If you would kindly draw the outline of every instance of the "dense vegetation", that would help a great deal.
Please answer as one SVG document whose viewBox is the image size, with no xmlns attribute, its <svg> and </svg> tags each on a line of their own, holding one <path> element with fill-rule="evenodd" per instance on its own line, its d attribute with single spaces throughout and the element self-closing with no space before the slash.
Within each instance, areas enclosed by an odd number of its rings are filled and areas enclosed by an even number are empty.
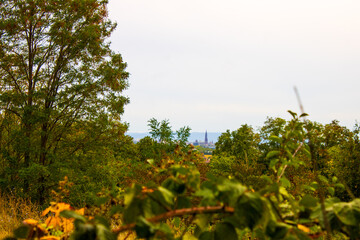
<svg viewBox="0 0 360 240">
<path fill-rule="evenodd" d="M 149 119 L 150 137 L 145 137 L 135 144 L 125 133 L 128 127 L 120 121 L 124 107 L 129 101 L 121 92 L 128 87 L 126 65 L 120 55 L 111 51 L 107 39 L 116 26 L 108 18 L 105 0 L 21 0 L 16 1 L 0 1 L 0 201 L 0 213 L 12 219 L 26 208 L 8 211 L 19 202 L 31 211 L 43 209 L 42 215 L 31 213 L 10 239 L 110 239 L 135 237 L 142 238 L 167 239 L 312 239 L 320 238 L 360 239 L 359 163 L 360 159 L 359 126 L 350 131 L 335 121 L 325 125 L 305 119 L 306 114 L 298 115 L 290 111 L 291 120 L 269 117 L 258 131 L 246 124 L 233 131 L 228 130 L 219 137 L 210 163 L 205 163 L 203 155 L 204 149 L 198 149 L 186 143 L 191 129 L 185 126 L 174 132 L 168 120 Z"/>
</svg>

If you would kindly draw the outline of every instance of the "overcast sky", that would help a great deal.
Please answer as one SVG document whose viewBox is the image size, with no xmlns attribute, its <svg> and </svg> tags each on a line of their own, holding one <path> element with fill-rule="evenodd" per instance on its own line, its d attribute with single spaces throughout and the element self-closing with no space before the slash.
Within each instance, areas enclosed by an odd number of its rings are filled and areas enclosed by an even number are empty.
<svg viewBox="0 0 360 240">
<path fill-rule="evenodd" d="M 130 132 L 144 132 L 148 131 L 147 122 L 152 116 L 159 120 L 169 119 L 174 129 L 187 125 L 195 131 L 217 131 L 234 130 L 246 123 L 256 127 L 262 125 L 267 116 L 288 118 L 287 110 L 300 111 L 293 87 L 297 86 L 306 112 L 310 115 L 309 119 L 323 123 L 328 123 L 337 118 L 342 125 L 352 128 L 356 120 L 360 120 L 360 0 L 304 0 L 300 1 L 278 0 L 183 0 L 179 1 L 167 0 L 110 0 L 108 7 L 111 19 L 117 22 L 118 26 L 111 38 L 113 49 L 121 54 L 128 65 L 130 87 L 125 93 L 130 99 L 130 104 L 126 106 L 123 119 L 130 124 Z"/>
</svg>

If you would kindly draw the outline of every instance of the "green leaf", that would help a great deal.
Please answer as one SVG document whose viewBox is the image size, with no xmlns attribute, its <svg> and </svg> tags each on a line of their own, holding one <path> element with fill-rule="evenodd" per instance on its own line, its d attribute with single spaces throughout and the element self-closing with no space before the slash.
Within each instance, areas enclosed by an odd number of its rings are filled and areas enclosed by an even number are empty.
<svg viewBox="0 0 360 240">
<path fill-rule="evenodd" d="M 170 228 L 168 224 L 164 223 L 159 223 L 161 224 L 158 224 L 155 228 L 156 231 L 160 231 L 162 234 L 166 236 L 166 239 L 173 239 L 172 229 Z"/>
<path fill-rule="evenodd" d="M 189 173 L 189 169 L 184 167 L 180 165 L 175 165 L 177 166 L 173 166 L 172 169 L 174 173 L 174 176 L 176 176 L 180 174 L 181 175 L 187 175 Z"/>
<path fill-rule="evenodd" d="M 282 142 L 282 138 L 280 138 L 280 137 L 275 135 L 271 135 L 269 138 L 270 141 L 273 141 L 281 144 Z"/>
<path fill-rule="evenodd" d="M 238 218 L 242 220 L 245 225 L 252 229 L 256 226 L 262 217 L 264 213 L 264 205 L 260 197 L 260 196 L 255 193 L 246 193 L 239 198 L 235 209 L 235 213 Z"/>
<path fill-rule="evenodd" d="M 158 186 L 158 189 L 166 203 L 167 204 L 171 206 L 174 204 L 174 196 L 172 192 L 165 188 L 160 186 L 159 188 Z"/>
<path fill-rule="evenodd" d="M 270 239 L 282 239 L 286 236 L 287 232 L 288 234 L 289 226 L 283 223 L 279 223 L 272 220 L 270 221 L 269 221 L 266 227 L 266 234 L 272 238 Z"/>
<path fill-rule="evenodd" d="M 30 226 L 26 226 L 24 225 L 22 226 L 21 226 L 14 230 L 14 235 L 16 238 L 27 239 L 30 231 Z"/>
<path fill-rule="evenodd" d="M 61 218 L 62 217 L 67 218 L 73 218 L 83 222 L 86 222 L 86 218 L 83 216 L 73 211 L 65 210 L 60 213 Z"/>
<path fill-rule="evenodd" d="M 273 181 L 270 177 L 266 175 L 262 175 L 261 178 L 265 180 L 270 184 L 274 183 L 273 182 Z"/>
<path fill-rule="evenodd" d="M 197 216 L 196 214 L 196 219 L 194 221 L 195 225 L 196 223 L 198 227 L 202 230 L 204 230 L 208 225 L 209 221 L 211 217 L 209 214 L 198 214 Z"/>
<path fill-rule="evenodd" d="M 354 201 L 347 203 L 341 202 L 333 205 L 334 212 L 336 215 L 340 220 L 342 222 L 347 225 L 354 226 L 358 226 L 360 221 L 360 200 L 357 201 L 359 202 Z"/>
<path fill-rule="evenodd" d="M 329 187 L 327 188 L 331 196 L 334 196 L 335 192 L 335 191 L 334 187 Z"/>
<path fill-rule="evenodd" d="M 310 187 L 314 188 L 316 191 L 318 189 L 319 185 L 317 182 L 312 182 L 310 185 Z"/>
<path fill-rule="evenodd" d="M 214 239 L 217 240 L 225 240 L 223 239 L 230 240 L 238 240 L 238 237 L 235 229 L 232 224 L 226 223 L 219 223 L 218 225 L 217 223 L 214 233 Z"/>
<path fill-rule="evenodd" d="M 269 168 L 273 169 L 275 166 L 279 161 L 279 159 L 273 159 L 270 161 Z"/>
<path fill-rule="evenodd" d="M 310 195 L 308 195 L 308 194 L 304 196 L 299 203 L 301 205 L 307 208 L 309 208 L 316 207 L 318 202 L 318 200 Z"/>
<path fill-rule="evenodd" d="M 154 159 L 148 159 L 146 160 L 150 165 L 154 165 L 155 162 Z"/>
<path fill-rule="evenodd" d="M 297 115 L 296 113 L 291 111 L 292 110 L 288 110 L 288 111 L 292 116 L 294 119 L 298 116 Z"/>
<path fill-rule="evenodd" d="M 151 223 L 146 220 L 145 218 L 141 217 L 140 217 L 137 222 L 135 228 L 136 233 L 139 238 L 149 238 L 154 235 L 154 230 Z"/>
<path fill-rule="evenodd" d="M 184 196 L 178 196 L 177 199 L 176 204 L 176 208 L 179 209 L 186 208 L 190 208 L 192 206 L 191 203 L 190 199 Z"/>
<path fill-rule="evenodd" d="M 328 179 L 324 176 L 319 174 L 318 176 L 319 180 L 327 184 L 328 183 Z"/>
<path fill-rule="evenodd" d="M 336 176 L 333 176 L 332 181 L 333 183 L 337 183 L 338 179 Z"/>
<path fill-rule="evenodd" d="M 280 151 L 274 150 L 275 151 L 271 151 L 267 154 L 266 158 L 268 159 L 271 158 L 275 156 L 278 156 L 280 153 Z"/>
<path fill-rule="evenodd" d="M 138 198 L 134 198 L 129 205 L 125 208 L 123 216 L 124 223 L 127 224 L 135 222 L 138 216 L 139 216 L 143 213 L 142 208 L 141 202 Z"/>
<path fill-rule="evenodd" d="M 334 186 L 342 189 L 345 189 L 344 185 L 340 183 L 336 183 Z"/>
<path fill-rule="evenodd" d="M 214 232 L 204 231 L 206 232 L 201 233 L 200 237 L 199 235 L 199 240 L 213 240 L 215 239 Z M 223 240 L 225 240 L 224 238 Z"/>
<path fill-rule="evenodd" d="M 126 206 L 130 205 L 134 198 L 140 193 L 141 193 L 142 189 L 141 185 L 135 184 L 129 189 L 128 189 L 124 197 L 124 202 L 125 206 Z"/>
<path fill-rule="evenodd" d="M 283 178 L 282 176 L 280 180 L 282 184 L 282 186 L 286 188 L 287 187 L 291 187 L 291 183 L 287 178 L 283 176 Z"/>
<path fill-rule="evenodd" d="M 184 193 L 186 189 L 186 185 L 184 183 L 180 183 L 176 181 L 172 178 L 168 178 L 162 183 L 162 187 L 163 187 L 171 191 L 176 194 L 180 194 Z"/>
<path fill-rule="evenodd" d="M 117 239 L 117 235 L 111 232 L 110 229 L 102 224 L 97 224 L 96 227 L 96 239 L 101 240 L 115 240 Z"/>
</svg>

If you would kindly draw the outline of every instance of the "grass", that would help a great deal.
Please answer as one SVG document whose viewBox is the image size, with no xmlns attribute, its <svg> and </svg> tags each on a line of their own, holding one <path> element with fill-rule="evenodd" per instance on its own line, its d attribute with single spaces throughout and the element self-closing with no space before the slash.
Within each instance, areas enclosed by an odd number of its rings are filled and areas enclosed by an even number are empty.
<svg viewBox="0 0 360 240">
<path fill-rule="evenodd" d="M 41 214 L 40 207 L 29 200 L 25 199 L 18 198 L 11 194 L 5 194 L 0 191 L 0 240 L 12 234 L 13 230 L 19 226 L 20 226 L 23 220 L 30 218 L 38 220 L 41 218 Z"/>
</svg>

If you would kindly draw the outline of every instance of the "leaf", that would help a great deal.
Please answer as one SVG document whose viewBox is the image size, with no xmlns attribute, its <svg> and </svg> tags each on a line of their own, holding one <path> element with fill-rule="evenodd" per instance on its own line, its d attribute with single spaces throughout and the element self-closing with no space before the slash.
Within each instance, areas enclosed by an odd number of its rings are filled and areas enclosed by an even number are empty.
<svg viewBox="0 0 360 240">
<path fill-rule="evenodd" d="M 310 195 L 308 195 L 308 194 L 304 196 L 299 203 L 301 205 L 307 208 L 309 208 L 316 207 L 318 202 L 318 200 Z"/>
<path fill-rule="evenodd" d="M 286 236 L 287 232 L 288 234 L 289 226 L 283 223 L 279 223 L 272 220 L 270 220 L 267 225 L 266 228 L 266 234 L 272 238 L 273 239 L 282 239 Z"/>
<path fill-rule="evenodd" d="M 344 185 L 340 183 L 336 183 L 334 186 L 342 189 L 345 189 Z"/>
<path fill-rule="evenodd" d="M 61 217 L 68 218 L 73 218 L 81 221 L 86 222 L 86 218 L 83 216 L 73 211 L 72 211 L 64 210 L 66 211 L 62 211 L 60 214 Z"/>
<path fill-rule="evenodd" d="M 340 220 L 340 221 L 346 225 L 354 226 L 358 226 L 358 225 L 360 221 L 360 206 L 357 206 L 355 201 L 347 203 L 343 202 L 338 203 L 333 205 L 334 212 L 336 215 Z"/>
<path fill-rule="evenodd" d="M 270 161 L 269 168 L 271 168 L 271 169 L 275 168 L 275 166 L 279 161 L 279 159 L 273 159 Z"/>
<path fill-rule="evenodd" d="M 296 113 L 291 111 L 292 110 L 288 110 L 288 113 L 290 113 L 294 119 L 298 116 L 297 115 Z"/>
<path fill-rule="evenodd" d="M 135 222 L 138 216 L 139 216 L 143 213 L 142 210 L 141 202 L 138 198 L 134 198 L 129 205 L 125 208 L 123 216 L 124 223 L 127 224 Z"/>
<path fill-rule="evenodd" d="M 23 239 L 27 239 L 30 232 L 30 226 L 22 226 L 18 227 L 18 228 L 13 231 L 15 232 L 13 232 L 15 237 L 18 238 Z"/>
<path fill-rule="evenodd" d="M 44 236 L 39 239 L 41 240 L 60 240 L 61 238 L 60 237 L 52 236 Z"/>
<path fill-rule="evenodd" d="M 96 239 L 99 240 L 115 240 L 117 239 L 117 235 L 116 234 L 111 232 L 110 229 L 102 224 L 97 224 L 96 227 Z"/>
<path fill-rule="evenodd" d="M 154 159 L 148 159 L 146 160 L 150 165 L 154 165 L 155 162 Z"/>
<path fill-rule="evenodd" d="M 186 189 L 186 185 L 184 183 L 180 183 L 176 181 L 172 178 L 169 178 L 162 183 L 162 187 L 163 187 L 171 191 L 176 194 L 180 194 L 184 193 Z"/>
<path fill-rule="evenodd" d="M 217 223 L 214 233 L 214 239 L 217 240 L 225 240 L 223 239 L 230 240 L 238 240 L 238 237 L 235 229 L 232 224 L 226 223 L 219 223 L 218 225 Z"/>
<path fill-rule="evenodd" d="M 33 225 L 37 225 L 38 223 L 38 221 L 33 219 L 25 219 L 23 222 L 23 224 Z"/>
<path fill-rule="evenodd" d="M 283 176 L 283 177 L 280 178 L 280 180 L 282 184 L 282 186 L 286 188 L 287 187 L 291 187 L 291 183 L 287 178 Z"/>
<path fill-rule="evenodd" d="M 196 214 L 196 219 L 194 221 L 201 230 L 204 230 L 208 225 L 209 221 L 211 217 L 209 214 L 198 214 L 197 216 Z"/>
<path fill-rule="evenodd" d="M 337 183 L 338 179 L 336 176 L 333 176 L 332 181 L 333 183 Z"/>
<path fill-rule="evenodd" d="M 125 194 L 124 198 L 124 202 L 125 206 L 126 206 L 130 205 L 133 200 L 138 194 L 142 192 L 142 187 L 140 185 L 136 184 L 134 184 Z"/>
<path fill-rule="evenodd" d="M 174 196 L 172 192 L 165 188 L 160 186 L 159 188 L 158 186 L 158 189 L 166 203 L 171 206 L 174 204 Z"/>
<path fill-rule="evenodd" d="M 318 176 L 319 180 L 327 184 L 328 183 L 328 179 L 324 176 L 319 174 Z"/>
<path fill-rule="evenodd" d="M 303 225 L 299 224 L 297 224 L 297 228 L 301 230 L 306 233 L 310 233 L 311 230 L 307 227 Z"/>
<path fill-rule="evenodd" d="M 150 222 L 148 222 L 145 218 L 141 217 L 140 216 L 136 224 L 135 229 L 136 233 L 139 238 L 149 238 L 154 235 L 154 231 Z"/>
<path fill-rule="evenodd" d="M 280 144 L 282 143 L 282 138 L 280 138 L 280 137 L 275 135 L 271 135 L 269 138 L 270 141 L 272 141 L 276 142 Z"/>
<path fill-rule="evenodd" d="M 176 206 L 177 209 L 188 208 L 190 208 L 192 206 L 191 203 L 190 199 L 186 197 L 182 196 L 178 196 L 180 197 L 177 197 Z"/>
<path fill-rule="evenodd" d="M 267 154 L 266 158 L 268 159 L 271 158 L 275 156 L 278 156 L 280 153 L 280 151 L 274 150 L 275 151 L 271 151 Z"/>
<path fill-rule="evenodd" d="M 199 240 L 212 240 L 216 239 L 214 237 L 214 232 L 204 231 L 206 232 L 201 233 L 199 237 Z"/>
<path fill-rule="evenodd" d="M 235 209 L 235 213 L 237 217 L 243 221 L 245 225 L 252 229 L 256 226 L 262 217 L 264 213 L 264 205 L 260 197 L 260 196 L 255 193 L 246 193 L 239 198 Z"/>
<path fill-rule="evenodd" d="M 335 192 L 335 191 L 334 187 L 329 187 L 327 188 L 331 196 L 334 196 Z"/>
</svg>

